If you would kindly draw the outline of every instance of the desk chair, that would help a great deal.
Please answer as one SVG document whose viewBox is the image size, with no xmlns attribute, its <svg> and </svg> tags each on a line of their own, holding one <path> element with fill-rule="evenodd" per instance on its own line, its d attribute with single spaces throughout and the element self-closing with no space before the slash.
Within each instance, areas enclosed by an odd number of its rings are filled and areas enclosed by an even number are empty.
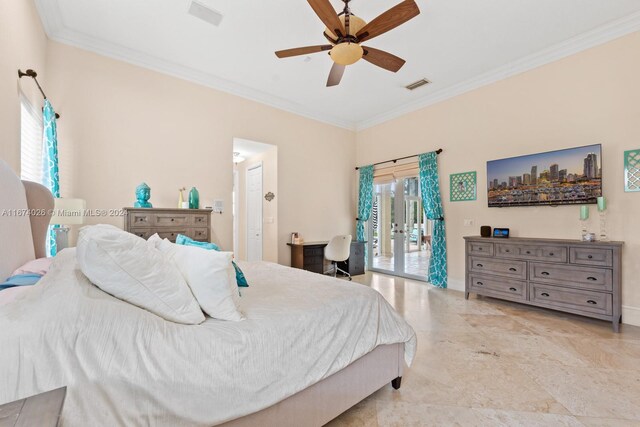
<svg viewBox="0 0 640 427">
<path fill-rule="evenodd" d="M 338 267 L 337 263 L 345 261 L 350 257 L 350 248 L 352 239 L 352 235 L 339 235 L 334 237 L 333 237 L 325 248 L 324 252 L 325 258 L 333 263 L 333 269 L 325 272 L 325 274 L 332 273 L 335 278 L 337 273 L 339 271 L 349 278 L 350 282 L 352 280 L 351 275 Z"/>
</svg>

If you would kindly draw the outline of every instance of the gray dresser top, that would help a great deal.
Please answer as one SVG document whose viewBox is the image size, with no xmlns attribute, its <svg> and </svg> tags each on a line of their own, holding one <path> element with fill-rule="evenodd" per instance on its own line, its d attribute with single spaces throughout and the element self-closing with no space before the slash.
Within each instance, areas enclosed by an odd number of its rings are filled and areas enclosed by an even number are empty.
<svg viewBox="0 0 640 427">
<path fill-rule="evenodd" d="M 574 245 L 581 245 L 594 247 L 595 246 L 616 246 L 618 247 L 624 245 L 624 242 L 618 241 L 602 241 L 586 242 L 581 240 L 565 239 L 539 238 L 514 237 L 504 238 L 499 238 L 475 236 L 464 236 L 464 240 L 476 240 L 488 242 L 503 243 L 541 244 L 559 244 L 576 246 Z"/>
<path fill-rule="evenodd" d="M 126 211 L 147 212 L 159 213 L 164 212 L 170 213 L 168 212 L 193 213 L 198 213 L 203 214 L 212 213 L 212 208 L 200 209 L 175 208 L 142 208 L 126 207 L 122 209 Z"/>
</svg>

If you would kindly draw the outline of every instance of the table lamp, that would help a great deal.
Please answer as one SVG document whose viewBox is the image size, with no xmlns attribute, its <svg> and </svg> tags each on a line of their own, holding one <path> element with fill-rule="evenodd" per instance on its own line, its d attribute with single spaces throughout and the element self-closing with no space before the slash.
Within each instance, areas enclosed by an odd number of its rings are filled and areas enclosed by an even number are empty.
<svg viewBox="0 0 640 427">
<path fill-rule="evenodd" d="M 54 210 L 49 224 L 60 226 L 54 228 L 56 239 L 56 246 L 58 252 L 68 247 L 68 239 L 69 225 L 80 225 L 84 223 L 84 216 L 86 205 L 86 201 L 82 199 L 62 198 L 56 198 L 54 201 Z"/>
</svg>

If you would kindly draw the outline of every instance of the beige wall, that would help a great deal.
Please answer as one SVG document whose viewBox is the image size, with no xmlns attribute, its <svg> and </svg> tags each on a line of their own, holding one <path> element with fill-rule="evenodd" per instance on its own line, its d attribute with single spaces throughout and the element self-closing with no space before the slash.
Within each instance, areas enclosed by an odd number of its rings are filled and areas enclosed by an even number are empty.
<svg viewBox="0 0 640 427">
<path fill-rule="evenodd" d="M 211 205 L 213 199 L 224 199 L 226 209 L 223 215 L 213 215 L 214 240 L 230 251 L 232 247 L 232 146 L 234 137 L 265 142 L 278 146 L 278 195 L 279 216 L 278 261 L 288 265 L 290 256 L 286 242 L 291 231 L 300 231 L 310 239 L 322 240 L 334 234 L 350 232 L 353 227 L 354 210 L 351 185 L 355 155 L 355 133 L 172 77 L 54 42 L 48 42 L 48 90 L 63 118 L 59 127 L 61 173 L 66 173 L 67 184 L 62 189 L 66 196 L 85 198 L 89 209 L 119 208 L 133 205 L 135 186 L 144 180 L 152 189 L 151 202 L 157 207 L 176 206 L 179 188 L 195 186 L 199 189 L 202 205 Z M 121 217 L 90 218 L 89 223 L 106 222 L 122 225 Z M 333 214 L 327 217 L 325 209 L 330 206 Z"/>
<path fill-rule="evenodd" d="M 19 81 L 16 70 L 34 69 L 38 74 L 38 80 L 44 85 L 47 79 L 45 66 L 47 39 L 32 0 L 6 0 L 0 2 L 0 128 L 2 135 L 0 139 L 0 159 L 5 160 L 18 174 L 20 170 L 20 86 L 27 97 L 35 107 L 42 107 L 43 99 L 32 79 L 26 77 Z"/>
<path fill-rule="evenodd" d="M 241 260 L 246 260 L 247 252 L 247 239 L 246 178 L 247 169 L 262 163 L 263 177 L 263 195 L 272 192 L 277 196 L 270 202 L 263 198 L 262 200 L 263 210 L 263 261 L 278 262 L 278 204 L 279 200 L 278 185 L 278 151 L 276 146 L 264 152 L 253 156 L 238 164 L 235 168 L 238 172 L 238 192 L 239 196 L 238 211 L 238 248 L 234 248 L 235 256 Z"/>
<path fill-rule="evenodd" d="M 445 150 L 439 159 L 448 241 L 450 287 L 461 289 L 464 278 L 464 254 L 463 235 L 478 235 L 480 225 L 510 227 L 514 236 L 579 238 L 579 207 L 558 207 L 488 208 L 486 190 L 486 161 L 495 159 L 577 146 L 601 143 L 603 147 L 603 175 L 604 195 L 609 199 L 608 220 L 609 234 L 614 240 L 625 240 L 623 267 L 623 321 L 640 324 L 640 228 L 638 224 L 640 209 L 640 193 L 624 193 L 623 188 L 623 151 L 640 148 L 640 54 L 640 32 L 625 37 L 562 60 L 474 91 L 360 132 L 357 136 L 357 163 L 364 164 L 441 148 Z M 449 173 L 478 171 L 478 201 L 449 203 Z M 592 208 L 592 228 L 597 232 L 596 211 Z M 474 227 L 463 227 L 463 219 L 473 219 Z"/>
</svg>

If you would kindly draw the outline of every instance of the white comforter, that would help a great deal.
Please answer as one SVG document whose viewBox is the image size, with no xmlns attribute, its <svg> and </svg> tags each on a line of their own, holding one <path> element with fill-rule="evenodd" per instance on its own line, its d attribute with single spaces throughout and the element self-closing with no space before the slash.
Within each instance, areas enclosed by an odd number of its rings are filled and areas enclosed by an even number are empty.
<svg viewBox="0 0 640 427">
<path fill-rule="evenodd" d="M 73 249 L 59 253 L 50 271 L 37 285 L 13 302 L 0 308 L 0 404 L 64 385 L 68 388 L 62 421 L 63 426 L 213 425 L 261 410 L 333 374 L 381 344 L 405 342 L 406 362 L 410 364 L 415 352 L 416 340 L 414 331 L 377 292 L 367 287 L 269 263 L 241 263 L 251 287 L 242 289 L 242 308 L 248 319 L 241 322 L 228 322 L 209 319 L 201 325 L 192 326 L 176 324 L 110 296 L 91 284 L 78 269 Z"/>
</svg>

